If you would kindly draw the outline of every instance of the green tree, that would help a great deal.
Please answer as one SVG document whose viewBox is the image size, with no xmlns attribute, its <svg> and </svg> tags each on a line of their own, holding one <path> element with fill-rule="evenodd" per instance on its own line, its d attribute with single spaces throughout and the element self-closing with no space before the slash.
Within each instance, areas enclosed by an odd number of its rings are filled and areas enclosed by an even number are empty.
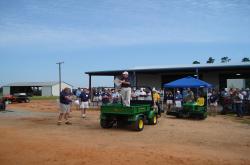
<svg viewBox="0 0 250 165">
<path fill-rule="evenodd" d="M 200 64 L 200 62 L 198 61 L 193 61 L 193 64 Z"/>
<path fill-rule="evenodd" d="M 226 56 L 221 58 L 221 63 L 227 63 L 231 61 L 232 60 L 228 57 Z"/>
<path fill-rule="evenodd" d="M 215 62 L 215 59 L 211 57 L 209 57 L 207 61 L 208 64 L 211 64 Z"/>
<path fill-rule="evenodd" d="M 246 57 L 245 56 L 242 60 L 242 62 L 250 62 L 250 59 Z"/>
</svg>

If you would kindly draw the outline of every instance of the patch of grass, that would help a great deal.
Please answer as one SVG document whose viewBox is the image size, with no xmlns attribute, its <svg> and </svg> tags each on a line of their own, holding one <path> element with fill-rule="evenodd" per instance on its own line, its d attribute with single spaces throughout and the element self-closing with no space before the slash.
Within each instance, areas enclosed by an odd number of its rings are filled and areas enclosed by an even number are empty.
<svg viewBox="0 0 250 165">
<path fill-rule="evenodd" d="M 241 122 L 241 123 L 250 125 L 250 119 L 243 119 Z"/>
<path fill-rule="evenodd" d="M 230 114 L 226 114 L 226 116 L 234 117 L 236 115 L 233 113 L 228 113 Z"/>
<path fill-rule="evenodd" d="M 242 118 L 235 117 L 237 116 L 234 114 L 227 114 L 226 116 L 230 118 L 232 121 L 237 122 L 244 124 L 246 124 L 250 125 L 250 116 L 245 116 Z"/>
<path fill-rule="evenodd" d="M 58 96 L 34 96 L 29 98 L 32 100 L 55 100 L 59 98 Z"/>
</svg>

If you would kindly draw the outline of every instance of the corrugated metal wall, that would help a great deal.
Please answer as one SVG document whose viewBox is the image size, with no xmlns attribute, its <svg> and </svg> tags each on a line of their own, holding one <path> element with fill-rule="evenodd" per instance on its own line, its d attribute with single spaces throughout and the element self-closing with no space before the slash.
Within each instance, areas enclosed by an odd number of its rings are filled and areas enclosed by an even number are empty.
<svg viewBox="0 0 250 165">
<path fill-rule="evenodd" d="M 42 87 L 42 96 L 52 96 L 52 87 L 50 86 L 48 87 Z"/>
</svg>

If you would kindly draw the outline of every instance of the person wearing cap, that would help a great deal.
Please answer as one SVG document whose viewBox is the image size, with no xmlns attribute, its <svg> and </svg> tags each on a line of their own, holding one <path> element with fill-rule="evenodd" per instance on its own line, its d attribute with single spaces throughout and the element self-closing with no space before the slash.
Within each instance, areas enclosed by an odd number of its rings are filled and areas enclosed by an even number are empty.
<svg viewBox="0 0 250 165">
<path fill-rule="evenodd" d="M 144 89 L 145 88 L 141 88 L 138 94 L 138 100 L 145 100 L 145 99 L 147 95 L 147 94 Z"/>
<path fill-rule="evenodd" d="M 175 99 L 175 104 L 176 108 L 182 108 L 182 105 L 183 97 L 180 91 L 179 90 L 176 92 Z"/>
<path fill-rule="evenodd" d="M 161 112 L 160 103 L 161 99 L 160 95 L 156 89 L 154 87 L 153 89 L 152 92 L 153 90 L 153 95 L 154 107 L 157 107 L 157 110 L 158 116 L 161 116 Z"/>
<path fill-rule="evenodd" d="M 130 106 L 131 94 L 131 85 L 129 77 L 129 73 L 126 71 L 122 73 L 122 78 L 120 79 L 121 87 L 121 93 L 123 104 L 124 106 L 128 106 L 128 107 Z"/>
<path fill-rule="evenodd" d="M 71 96 L 70 97 L 71 92 L 70 88 L 65 88 L 60 94 L 60 113 L 58 119 L 58 123 L 56 124 L 61 125 L 63 116 L 65 120 L 65 124 L 70 125 L 71 125 L 71 122 L 68 121 L 68 118 L 70 110 L 70 105 L 72 101 Z"/>
<path fill-rule="evenodd" d="M 86 117 L 86 113 L 87 109 L 89 109 L 90 100 L 90 96 L 89 91 L 87 88 L 84 88 L 84 89 L 80 95 L 79 97 L 81 101 L 80 107 L 81 111 L 82 118 L 85 118 Z"/>
</svg>

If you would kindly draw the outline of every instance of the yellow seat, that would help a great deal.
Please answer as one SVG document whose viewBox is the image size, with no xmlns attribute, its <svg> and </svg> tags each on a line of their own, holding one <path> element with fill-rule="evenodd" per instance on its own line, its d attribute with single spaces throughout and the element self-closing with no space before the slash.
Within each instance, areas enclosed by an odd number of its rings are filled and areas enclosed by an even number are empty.
<svg viewBox="0 0 250 165">
<path fill-rule="evenodd" d="M 199 97 L 196 102 L 198 106 L 204 106 L 205 105 L 205 101 L 204 97 Z"/>
</svg>

